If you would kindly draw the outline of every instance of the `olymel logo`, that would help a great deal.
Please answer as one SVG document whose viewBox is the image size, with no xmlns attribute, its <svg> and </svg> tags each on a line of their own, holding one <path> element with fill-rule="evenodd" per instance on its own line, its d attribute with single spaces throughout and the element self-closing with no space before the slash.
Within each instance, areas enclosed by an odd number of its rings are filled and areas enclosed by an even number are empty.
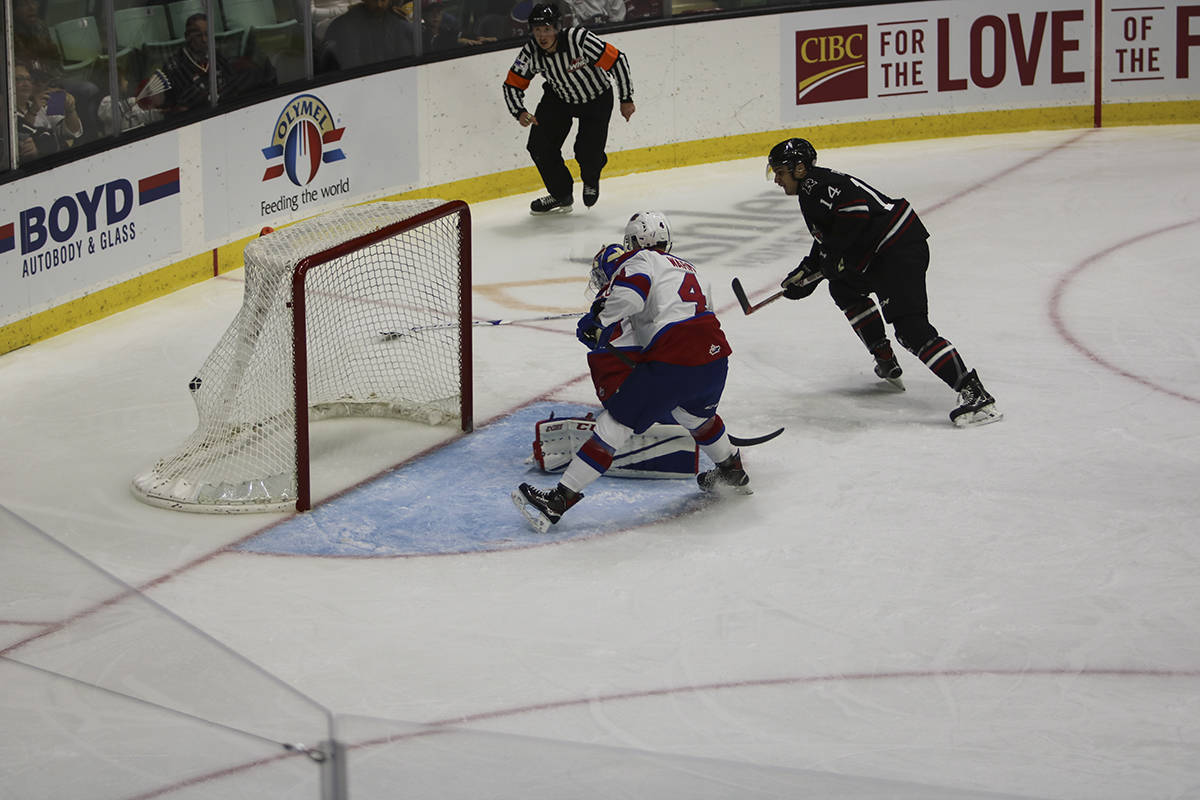
<svg viewBox="0 0 1200 800">
<path fill-rule="evenodd" d="M 800 31 L 796 32 L 796 101 L 797 105 L 843 100 L 867 98 L 868 92 L 867 25 Z"/>
<path fill-rule="evenodd" d="M 302 94 L 291 99 L 280 114 L 272 132 L 271 144 L 262 151 L 269 164 L 261 180 L 265 182 L 285 174 L 296 186 L 305 186 L 314 180 L 321 164 L 343 160 L 347 157 L 339 147 L 327 147 L 339 142 L 346 128 L 335 127 L 332 113 L 322 100 L 312 94 Z"/>
</svg>

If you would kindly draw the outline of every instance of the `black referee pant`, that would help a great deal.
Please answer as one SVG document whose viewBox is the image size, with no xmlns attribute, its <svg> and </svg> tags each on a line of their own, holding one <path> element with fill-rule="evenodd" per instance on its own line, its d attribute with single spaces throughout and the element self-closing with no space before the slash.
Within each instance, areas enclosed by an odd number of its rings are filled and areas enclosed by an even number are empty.
<svg viewBox="0 0 1200 800">
<path fill-rule="evenodd" d="M 573 179 L 563 159 L 562 150 L 574 118 L 580 121 L 574 144 L 574 156 L 580 167 L 581 179 L 584 184 L 598 186 L 602 169 L 607 164 L 606 146 L 608 129 L 614 104 L 614 96 L 611 87 L 593 100 L 581 104 L 567 103 L 547 86 L 534 114 L 538 123 L 530 127 L 527 148 L 550 195 L 561 200 L 573 198 Z"/>
</svg>

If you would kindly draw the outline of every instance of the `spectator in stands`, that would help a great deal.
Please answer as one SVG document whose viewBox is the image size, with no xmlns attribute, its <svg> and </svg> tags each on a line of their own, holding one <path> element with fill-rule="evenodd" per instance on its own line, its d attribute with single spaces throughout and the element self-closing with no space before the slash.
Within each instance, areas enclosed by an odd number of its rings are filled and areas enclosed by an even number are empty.
<svg viewBox="0 0 1200 800">
<path fill-rule="evenodd" d="M 19 141 L 19 159 L 21 163 L 71 147 L 83 134 L 83 126 L 77 111 L 75 97 L 48 78 L 40 83 L 28 61 L 16 61 L 14 65 L 14 90 L 16 125 Z"/>
<path fill-rule="evenodd" d="M 14 59 L 24 61 L 35 82 L 42 76 L 46 76 L 46 81 L 52 82 L 73 96 L 84 132 L 80 139 L 91 138 L 97 131 L 96 111 L 102 92 L 95 83 L 80 77 L 68 77 L 64 72 L 61 54 L 49 26 L 40 14 L 38 0 L 13 0 L 13 47 Z"/>
<path fill-rule="evenodd" d="M 568 0 L 568 5 L 574 25 L 593 27 L 611 22 L 619 22 L 624 20 L 626 16 L 626 9 L 625 0 Z"/>
<path fill-rule="evenodd" d="M 312 0 L 311 16 L 314 29 L 314 41 L 317 45 L 324 41 L 326 32 L 332 21 L 347 12 L 351 4 L 348 0 Z"/>
<path fill-rule="evenodd" d="M 423 52 L 428 53 L 463 46 L 471 46 L 496 41 L 495 37 L 483 35 L 469 35 L 465 33 L 459 20 L 455 15 L 449 12 L 447 0 L 430 0 L 422 4 L 422 23 Z M 401 9 L 407 9 L 407 13 L 411 18 L 412 4 L 411 0 L 401 8 L 400 14 L 406 13 Z"/>
<path fill-rule="evenodd" d="M 142 109 L 158 109 L 169 115 L 210 107 L 210 95 L 208 21 L 204 12 L 189 16 L 185 23 L 184 45 L 160 68 L 153 73 L 141 88 L 136 99 Z M 273 84 L 273 75 L 263 75 L 245 58 L 235 65 L 218 52 L 216 56 L 216 75 L 218 102 L 238 97 L 256 86 Z"/>
<path fill-rule="evenodd" d="M 152 108 L 143 108 L 138 102 L 138 98 L 133 96 L 128 78 L 124 71 L 119 69 L 118 76 L 117 114 L 113 114 L 112 98 L 109 94 L 102 97 L 96 114 L 103 134 L 110 135 L 118 128 L 124 131 L 132 130 L 161 120 L 163 116 L 159 110 Z"/>
<path fill-rule="evenodd" d="M 467 37 L 483 41 L 496 41 L 504 39 L 520 38 L 528 34 L 526 22 L 532 3 L 528 0 L 514 3 L 514 0 L 462 0 L 463 31 Z"/>
<path fill-rule="evenodd" d="M 15 57 L 27 62 L 44 62 L 48 64 L 61 64 L 61 55 L 48 24 L 40 16 L 38 0 L 13 0 L 13 46 Z"/>
<path fill-rule="evenodd" d="M 392 0 L 361 0 L 331 22 L 325 32 L 325 39 L 320 60 L 320 71 L 346 69 L 413 56 L 415 52 L 414 30 L 412 24 L 392 11 Z"/>
</svg>

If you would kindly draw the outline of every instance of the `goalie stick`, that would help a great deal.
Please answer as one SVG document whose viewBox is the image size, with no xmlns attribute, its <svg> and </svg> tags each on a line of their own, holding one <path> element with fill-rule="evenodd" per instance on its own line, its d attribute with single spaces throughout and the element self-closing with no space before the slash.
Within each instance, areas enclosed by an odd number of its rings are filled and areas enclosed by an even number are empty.
<svg viewBox="0 0 1200 800">
<path fill-rule="evenodd" d="M 732 278 L 732 289 L 744 314 L 749 315 L 780 298 L 784 296 L 784 291 L 782 290 L 776 292 L 758 304 L 751 304 L 739 278 Z M 803 287 L 820 280 L 824 277 L 819 271 L 808 276 L 797 285 Z"/>
<path fill-rule="evenodd" d="M 571 318 L 577 318 L 585 312 L 568 312 L 566 313 L 529 318 L 513 319 L 475 320 L 471 322 L 471 327 L 490 327 Z M 457 328 L 459 323 L 439 323 L 408 328 L 402 331 L 380 331 L 379 335 L 385 340 L 391 340 L 415 333 L 431 330 Z"/>
</svg>

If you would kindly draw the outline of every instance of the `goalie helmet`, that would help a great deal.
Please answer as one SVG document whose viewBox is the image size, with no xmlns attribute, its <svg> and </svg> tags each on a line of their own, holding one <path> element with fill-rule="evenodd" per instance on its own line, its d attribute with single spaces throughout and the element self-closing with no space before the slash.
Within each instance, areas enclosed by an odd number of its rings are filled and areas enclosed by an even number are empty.
<svg viewBox="0 0 1200 800">
<path fill-rule="evenodd" d="M 670 229 L 667 218 L 661 212 L 653 211 L 636 212 L 630 219 L 626 226 L 624 236 L 624 245 L 627 250 L 633 250 L 641 248 L 655 248 L 666 252 L 670 251 L 672 244 Z"/>
<path fill-rule="evenodd" d="M 557 29 L 560 23 L 560 12 L 557 6 L 551 3 L 536 3 L 530 12 L 528 23 L 531 28 L 538 25 L 549 25 Z"/>
<path fill-rule="evenodd" d="M 598 293 L 609 283 L 619 267 L 620 259 L 626 252 L 621 244 L 606 244 L 596 253 L 592 261 L 589 284 L 589 289 L 593 296 Z"/>
<path fill-rule="evenodd" d="M 811 143 L 804 139 L 792 137 L 779 143 L 772 148 L 768 157 L 768 176 L 772 176 L 780 167 L 787 167 L 789 171 L 793 170 L 797 164 L 804 164 L 806 169 L 811 169 L 817 158 L 816 150 Z"/>
</svg>

